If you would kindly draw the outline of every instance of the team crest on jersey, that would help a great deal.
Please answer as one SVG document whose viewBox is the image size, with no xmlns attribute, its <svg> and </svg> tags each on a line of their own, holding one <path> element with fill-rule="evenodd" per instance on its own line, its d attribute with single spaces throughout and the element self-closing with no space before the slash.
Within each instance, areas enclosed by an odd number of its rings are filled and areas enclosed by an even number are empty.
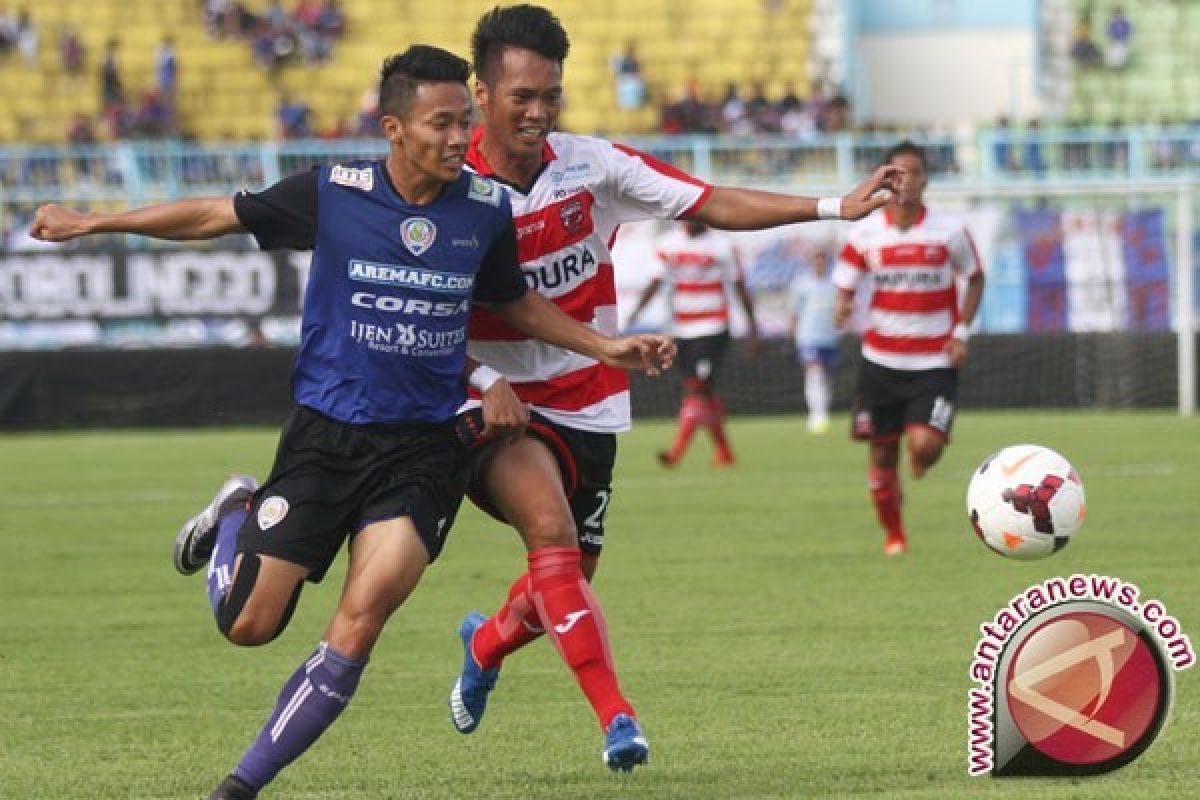
<svg viewBox="0 0 1200 800">
<path fill-rule="evenodd" d="M 367 191 L 373 190 L 373 169 L 369 168 L 358 169 L 337 165 L 332 168 L 330 175 L 330 181 L 337 184 Z"/>
<path fill-rule="evenodd" d="M 468 198 L 494 206 L 499 206 L 501 198 L 500 194 L 501 190 L 498 184 L 490 180 L 476 175 L 471 175 L 468 193 Z"/>
<path fill-rule="evenodd" d="M 433 244 L 437 233 L 437 229 L 434 223 L 427 218 L 415 217 L 406 220 L 401 227 L 401 237 L 404 244 L 414 256 L 419 256 L 428 251 Z"/>
<path fill-rule="evenodd" d="M 259 528 L 264 531 L 274 526 L 284 519 L 289 510 L 289 505 L 285 498 L 275 495 L 265 499 L 258 509 L 257 520 Z"/>
<path fill-rule="evenodd" d="M 575 199 L 562 205 L 559 209 L 560 218 L 564 228 L 569 233 L 576 233 L 583 229 L 585 222 L 585 212 L 583 200 Z"/>
</svg>

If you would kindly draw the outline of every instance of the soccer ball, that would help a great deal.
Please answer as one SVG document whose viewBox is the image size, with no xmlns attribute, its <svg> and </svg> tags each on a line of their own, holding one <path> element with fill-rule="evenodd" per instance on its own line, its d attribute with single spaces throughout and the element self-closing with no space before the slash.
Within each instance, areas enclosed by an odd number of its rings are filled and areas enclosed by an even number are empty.
<svg viewBox="0 0 1200 800">
<path fill-rule="evenodd" d="M 1085 495 L 1081 479 L 1068 461 L 1055 451 L 1041 446 L 1025 444 L 1007 447 L 985 459 L 972 476 L 967 493 L 967 513 L 976 534 L 989 549 L 1003 556 L 1023 560 L 1041 559 L 1065 547 L 1085 518 Z"/>
</svg>

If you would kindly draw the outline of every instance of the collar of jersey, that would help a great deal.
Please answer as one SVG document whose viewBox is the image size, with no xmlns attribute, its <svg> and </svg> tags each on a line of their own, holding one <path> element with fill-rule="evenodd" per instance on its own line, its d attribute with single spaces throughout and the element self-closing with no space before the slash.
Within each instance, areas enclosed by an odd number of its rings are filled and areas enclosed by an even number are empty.
<svg viewBox="0 0 1200 800">
<path fill-rule="evenodd" d="M 890 227 L 896 227 L 896 223 L 890 207 L 885 206 L 884 211 L 886 224 Z M 910 227 L 915 227 L 921 224 L 925 219 L 927 215 L 927 208 L 922 204 L 919 214 Z"/>
<path fill-rule="evenodd" d="M 556 154 L 548 141 L 544 141 L 541 156 L 541 166 L 527 186 L 523 187 L 499 177 L 484 156 L 479 146 L 483 138 L 484 128 L 480 125 L 473 133 L 466 156 L 466 163 L 478 174 L 509 186 L 525 194 L 537 180 L 547 165 L 557 158 Z"/>
<path fill-rule="evenodd" d="M 405 206 L 416 208 L 422 208 L 432 204 L 416 204 L 411 202 L 400 193 L 394 183 L 387 168 L 386 158 L 374 162 L 374 167 L 381 176 L 387 192 L 397 201 Z M 446 196 L 452 186 L 457 185 L 461 179 L 461 177 L 443 186 L 434 202 Z"/>
</svg>

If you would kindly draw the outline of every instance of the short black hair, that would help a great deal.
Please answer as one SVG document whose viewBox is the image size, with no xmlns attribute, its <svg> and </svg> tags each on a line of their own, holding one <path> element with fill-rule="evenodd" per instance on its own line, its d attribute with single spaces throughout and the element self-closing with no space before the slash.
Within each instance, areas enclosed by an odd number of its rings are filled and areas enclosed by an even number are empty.
<svg viewBox="0 0 1200 800">
<path fill-rule="evenodd" d="M 546 8 L 528 4 L 504 7 L 497 6 L 480 17 L 472 37 L 472 56 L 477 77 L 487 83 L 493 81 L 493 68 L 507 46 L 529 50 L 561 65 L 569 52 L 570 44 L 567 34 L 558 18 Z"/>
<path fill-rule="evenodd" d="M 901 155 L 910 155 L 916 157 L 921 163 L 924 170 L 928 173 L 928 161 L 925 149 L 921 146 L 916 144 L 910 140 L 903 140 L 893 146 L 886 152 L 882 161 L 883 166 L 891 163 L 894 158 Z"/>
<path fill-rule="evenodd" d="M 381 114 L 403 117 L 407 114 L 419 84 L 441 82 L 458 83 L 466 86 L 471 70 L 468 61 L 444 49 L 427 45 L 412 45 L 402 53 L 391 56 L 384 61 L 381 71 L 379 91 L 379 107 Z"/>
</svg>

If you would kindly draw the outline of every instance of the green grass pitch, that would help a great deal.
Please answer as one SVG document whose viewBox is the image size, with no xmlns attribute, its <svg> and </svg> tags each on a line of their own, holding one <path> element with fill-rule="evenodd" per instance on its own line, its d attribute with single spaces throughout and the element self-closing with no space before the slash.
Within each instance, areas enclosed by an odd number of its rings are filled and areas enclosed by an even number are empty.
<svg viewBox="0 0 1200 800">
<path fill-rule="evenodd" d="M 652 744 L 651 764 L 629 776 L 610 774 L 600 763 L 601 734 L 582 696 L 546 641 L 508 660 L 482 729 L 467 738 L 452 731 L 444 701 L 462 657 L 454 630 L 470 608 L 491 612 L 524 562 L 516 536 L 468 508 L 461 516 L 442 558 L 387 629 L 352 707 L 321 741 L 263 794 L 270 798 L 588 798 L 744 798 L 871 797 L 1154 798 L 1188 795 L 1200 780 L 1200 669 L 1177 674 L 1175 708 L 1165 730 L 1144 757 L 1117 773 L 1096 779 L 999 781 L 966 777 L 966 675 L 980 625 L 1020 589 L 1054 575 L 1093 572 L 1119 576 L 1159 599 L 1200 644 L 1199 422 L 1162 414 L 998 414 L 967 411 L 943 462 L 924 481 L 905 483 L 911 554 L 887 560 L 865 489 L 864 450 L 841 435 L 809 436 L 800 418 L 745 418 L 732 424 L 738 467 L 713 470 L 707 443 L 700 442 L 680 469 L 664 472 L 652 456 L 672 435 L 668 424 L 646 422 L 622 439 L 606 555 L 597 579 L 624 688 L 639 710 Z M 336 602 L 342 571 L 306 591 L 291 627 L 276 643 L 261 649 L 237 649 L 222 641 L 210 619 L 200 577 L 180 578 L 169 565 L 172 536 L 231 470 L 267 471 L 276 432 L 252 431 L 7 435 L 0 443 L 0 798 L 202 798 L 233 765 L 265 719 L 282 681 L 313 648 Z M 970 535 L 962 504 L 969 472 L 988 452 L 1020 442 L 1044 443 L 1068 455 L 1085 479 L 1089 517 L 1073 544 L 1050 560 L 1018 564 L 990 554 Z"/>
</svg>

